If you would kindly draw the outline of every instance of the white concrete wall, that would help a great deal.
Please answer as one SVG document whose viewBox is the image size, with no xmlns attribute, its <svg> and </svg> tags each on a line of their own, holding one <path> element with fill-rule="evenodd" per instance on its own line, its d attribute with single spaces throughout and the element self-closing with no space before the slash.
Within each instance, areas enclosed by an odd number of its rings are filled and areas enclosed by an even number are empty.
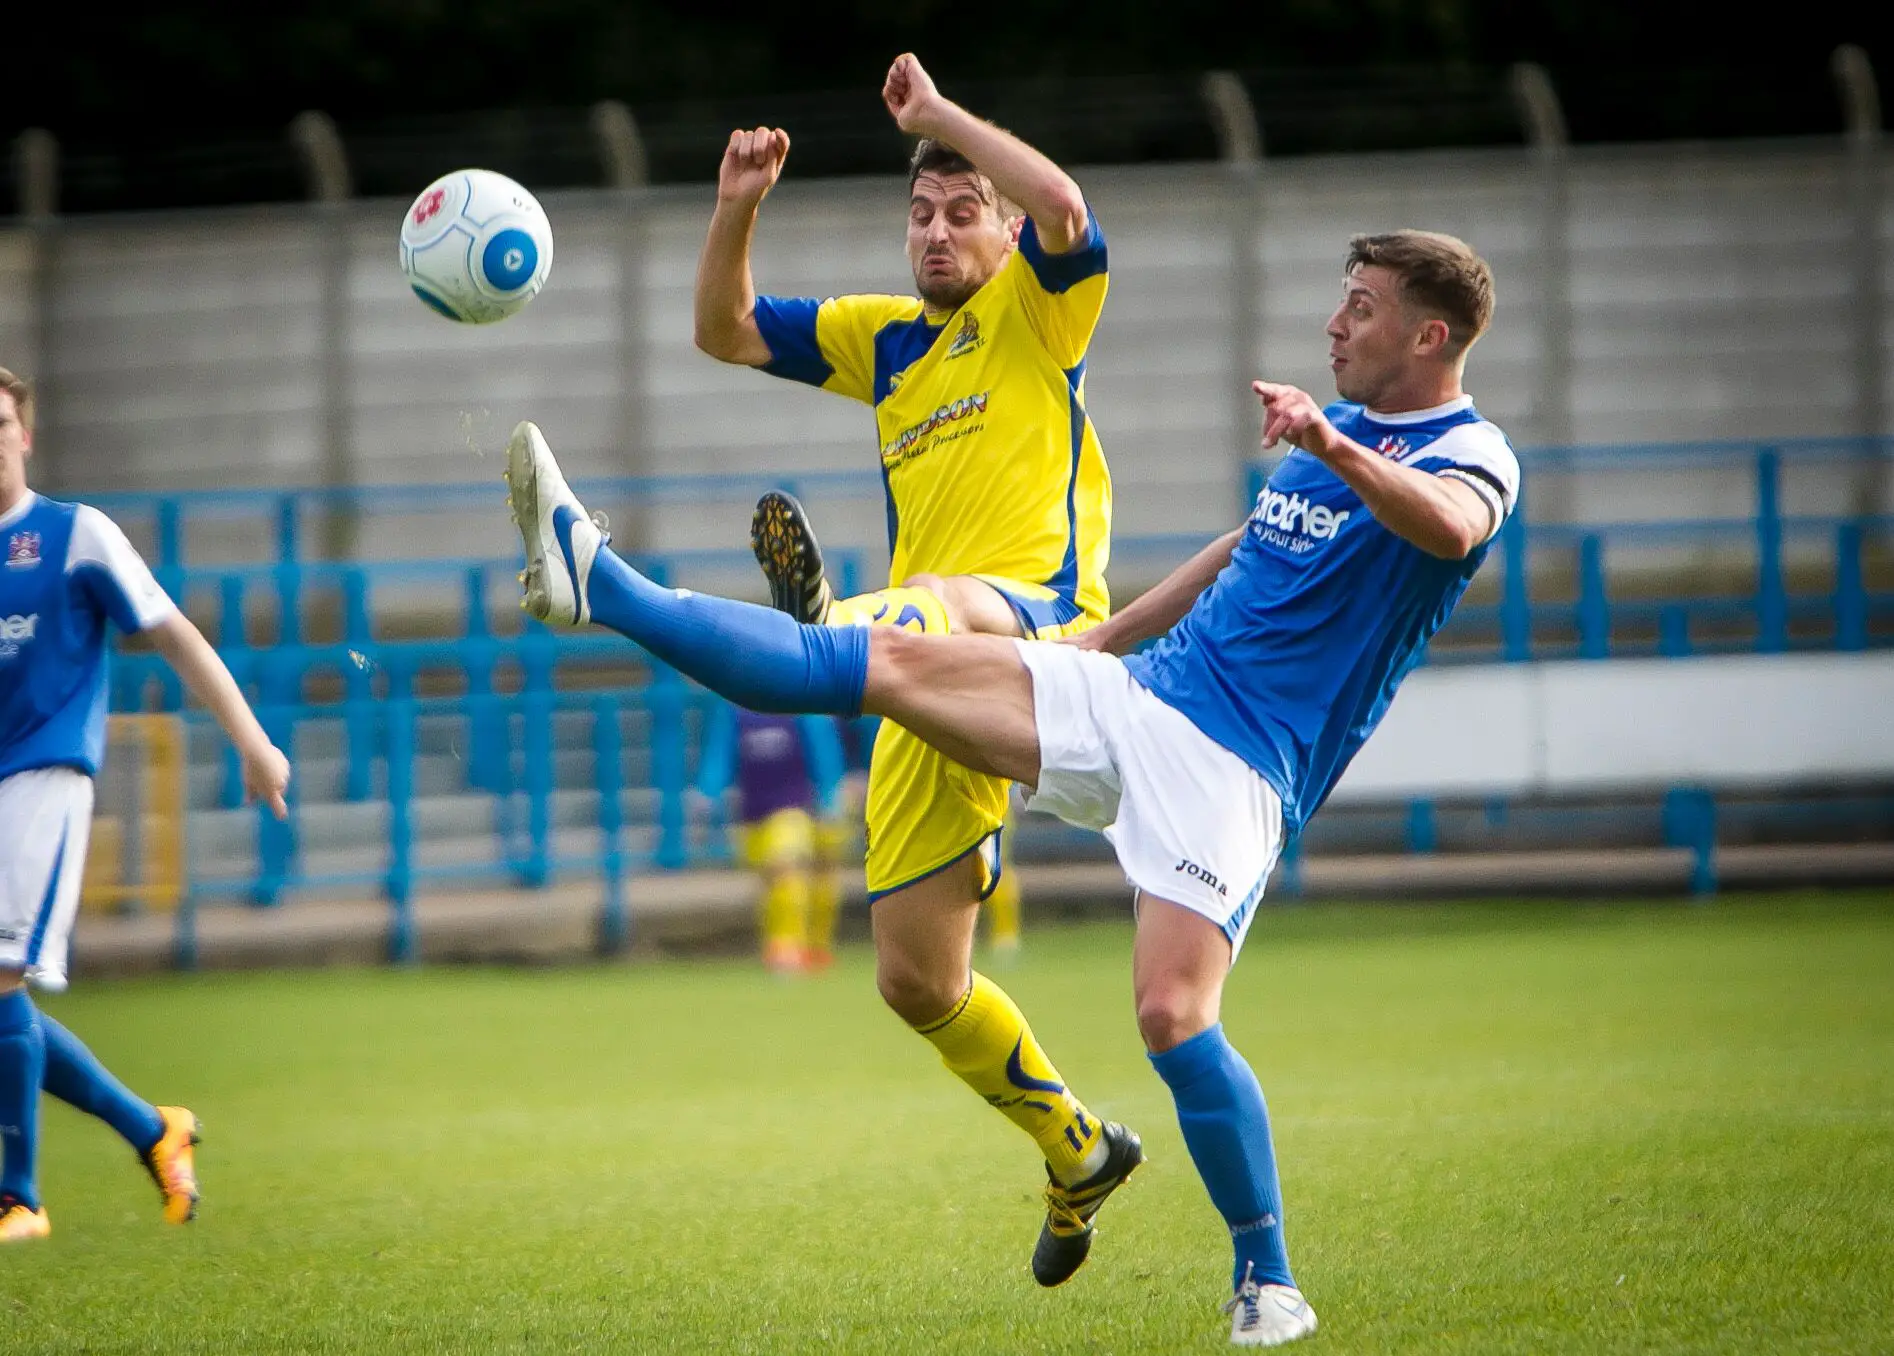
<svg viewBox="0 0 1894 1356">
<path fill-rule="evenodd" d="M 1735 789 L 1894 780 L 1894 653 L 1788 655 L 1428 668 L 1409 676 L 1386 717 L 1335 789 L 1337 803 L 1418 796 L 1559 795 L 1647 791 L 1686 784 Z"/>
<path fill-rule="evenodd" d="M 867 491 L 819 501 L 826 539 L 878 553 L 883 533 L 868 412 L 844 401 L 713 363 L 690 346 L 690 285 L 712 195 L 708 185 L 650 190 L 632 205 L 603 191 L 548 195 L 559 246 L 549 289 L 522 316 L 495 327 L 452 327 L 412 300 L 394 262 L 399 202 L 363 202 L 349 208 L 347 276 L 325 283 L 317 216 L 282 207 L 64 222 L 50 276 L 51 314 L 35 328 L 22 232 L 0 232 L 0 346 L 27 354 L 49 394 L 43 472 L 62 490 L 312 484 L 323 478 L 322 289 L 343 289 L 348 356 L 341 400 L 356 479 L 364 483 L 457 482 L 498 475 L 497 452 L 517 418 L 536 418 L 578 474 L 862 471 Z M 1524 151 L 1305 158 L 1265 164 L 1253 222 L 1223 166 L 1191 165 L 1079 171 L 1112 243 L 1113 290 L 1090 364 L 1092 411 L 1117 476 L 1119 534 L 1210 534 L 1241 512 L 1235 493 L 1254 432 L 1239 376 L 1253 368 L 1327 391 L 1322 322 L 1333 302 L 1350 233 L 1410 224 L 1460 232 L 1489 255 L 1498 271 L 1499 314 L 1471 363 L 1469 388 L 1518 443 L 1533 443 L 1545 317 L 1540 178 Z M 1844 315 L 1851 293 L 1845 163 L 1838 144 L 1817 141 L 1714 149 L 1684 145 L 1575 152 L 1570 181 L 1570 431 L 1580 441 L 1751 439 L 1849 433 L 1854 417 Z M 823 295 L 857 288 L 905 289 L 899 179 L 785 182 L 766 206 L 756 268 L 765 290 Z M 1539 495 L 1539 508 L 1590 519 L 1746 513 L 1749 481 L 1713 466 L 1682 473 L 1598 472 Z M 370 520 L 360 543 L 368 555 L 468 554 L 490 523 L 457 514 Z M 642 522 L 657 547 L 741 545 L 747 506 L 733 502 L 670 505 Z M 1816 467 L 1791 479 L 1788 508 L 1815 512 L 1850 502 L 1850 474 Z M 192 546 L 207 558 L 253 556 L 251 535 L 206 529 Z M 1237 250 L 1253 248 L 1261 295 L 1249 305 L 1231 290 Z M 1894 213 L 1882 211 L 1883 286 L 1894 287 Z"/>
</svg>

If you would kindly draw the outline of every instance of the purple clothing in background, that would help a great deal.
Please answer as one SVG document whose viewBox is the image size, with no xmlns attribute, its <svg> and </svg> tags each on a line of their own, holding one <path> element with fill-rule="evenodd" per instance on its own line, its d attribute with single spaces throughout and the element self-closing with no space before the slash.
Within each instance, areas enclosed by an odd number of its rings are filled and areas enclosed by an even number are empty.
<svg viewBox="0 0 1894 1356">
<path fill-rule="evenodd" d="M 739 793 L 739 820 L 754 824 L 783 809 L 815 810 L 816 796 L 797 716 L 762 714 L 739 708 L 737 712 L 737 782 Z"/>
</svg>

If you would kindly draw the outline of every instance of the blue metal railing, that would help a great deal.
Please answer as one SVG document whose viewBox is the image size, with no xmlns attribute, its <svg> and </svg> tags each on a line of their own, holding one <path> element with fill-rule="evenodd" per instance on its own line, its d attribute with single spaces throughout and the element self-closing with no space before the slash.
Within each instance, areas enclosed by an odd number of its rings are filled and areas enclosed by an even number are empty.
<svg viewBox="0 0 1894 1356">
<path fill-rule="evenodd" d="M 504 879 L 535 886 L 576 868 L 609 881 L 601 939 L 617 945 L 630 931 L 619 880 L 626 870 L 675 867 L 715 858 L 718 851 L 692 838 L 684 791 L 689 782 L 688 711 L 712 699 L 614 636 L 556 634 L 529 622 L 517 634 L 496 634 L 486 606 L 490 584 L 510 580 L 515 562 L 471 559 L 331 562 L 304 557 L 304 517 L 333 509 L 387 514 L 498 506 L 493 487 L 486 485 L 102 495 L 91 500 L 121 519 L 153 523 L 159 582 L 194 605 L 215 598 L 217 643 L 274 737 L 286 748 L 311 720 L 338 722 L 342 740 L 341 799 L 370 801 L 380 770 L 389 809 L 385 860 L 343 874 L 313 875 L 302 867 L 299 795 L 286 826 L 258 817 L 255 877 L 192 881 L 193 893 L 275 902 L 289 888 L 376 884 L 397 910 L 392 945 L 399 956 L 413 946 L 408 905 L 417 881 Z M 1783 464 L 1886 456 L 1887 442 L 1820 440 L 1781 445 L 1582 449 L 1524 455 L 1528 480 L 1539 471 L 1741 465 L 1753 479 L 1754 512 L 1742 517 L 1644 522 L 1547 523 L 1517 513 L 1500 537 L 1498 601 L 1463 604 L 1436 651 L 1508 661 L 1813 646 L 1849 650 L 1894 642 L 1894 592 L 1871 587 L 1870 548 L 1894 540 L 1894 516 L 1786 516 L 1780 491 Z M 465 790 L 492 796 L 500 855 L 494 862 L 423 868 L 415 861 L 417 731 L 423 719 L 465 721 Z M 1613 597 L 1612 552 L 1688 544 L 1732 547 L 1753 561 L 1748 587 L 1727 595 L 1681 592 L 1633 598 Z M 589 712 L 599 830 L 597 850 L 561 860 L 553 851 L 554 712 Z M 583 482 L 579 492 L 595 501 L 745 498 L 782 483 L 805 495 L 880 496 L 878 475 L 836 471 L 792 477 L 672 477 Z M 394 641 L 375 635 L 376 589 L 410 584 L 438 587 L 460 615 L 458 636 Z M 191 523 L 234 516 L 268 521 L 274 559 L 242 565 L 191 564 L 187 549 Z M 628 847 L 621 715 L 631 711 L 649 722 L 649 787 L 658 803 L 648 850 Z M 169 670 L 150 656 L 122 655 L 113 673 L 116 709 L 180 709 L 182 696 Z M 663 581 L 749 563 L 745 550 L 689 550 L 633 558 Z M 1118 540 L 1115 560 L 1182 561 L 1203 539 L 1177 535 Z M 1823 593 L 1792 592 L 1784 557 L 1815 542 L 1831 564 Z M 1420 801 L 1409 808 L 1409 845 L 1422 852 L 1434 841 L 1434 806 Z M 845 590 L 860 586 L 870 565 L 861 551 L 830 553 Z M 217 799 L 228 809 L 242 798 L 234 755 L 227 751 Z M 574 669 L 605 670 L 617 685 L 604 692 L 571 691 Z M 336 640 L 312 641 L 310 617 L 319 608 L 340 618 Z M 1674 814 L 1678 838 L 1701 842 L 1701 818 L 1686 806 Z M 275 614 L 275 642 L 257 646 L 249 638 L 259 610 Z M 1570 596 L 1549 596 L 1534 577 L 1570 579 Z M 311 700 L 315 681 L 337 693 L 334 700 Z M 458 695 L 417 695 L 432 680 Z"/>
</svg>

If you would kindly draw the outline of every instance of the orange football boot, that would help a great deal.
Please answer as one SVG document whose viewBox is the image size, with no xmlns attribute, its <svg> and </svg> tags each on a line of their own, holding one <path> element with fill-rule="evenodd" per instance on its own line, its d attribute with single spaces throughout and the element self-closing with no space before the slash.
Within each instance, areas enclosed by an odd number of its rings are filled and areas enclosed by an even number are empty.
<svg viewBox="0 0 1894 1356">
<path fill-rule="evenodd" d="M 182 1225 L 195 1217 L 199 1194 L 194 1165 L 194 1148 L 201 1139 L 201 1124 L 189 1109 L 173 1106 L 158 1106 L 157 1110 L 164 1121 L 165 1132 L 143 1157 L 144 1165 L 161 1192 L 166 1222 Z"/>
</svg>

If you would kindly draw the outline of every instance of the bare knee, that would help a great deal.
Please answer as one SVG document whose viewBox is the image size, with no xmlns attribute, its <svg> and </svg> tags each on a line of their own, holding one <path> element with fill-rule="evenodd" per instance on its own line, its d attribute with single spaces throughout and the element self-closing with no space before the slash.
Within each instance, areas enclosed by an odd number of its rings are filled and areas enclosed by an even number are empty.
<svg viewBox="0 0 1894 1356">
<path fill-rule="evenodd" d="M 884 714 L 904 708 L 930 685 L 928 637 L 896 627 L 874 627 L 869 630 L 869 688 L 878 710 Z"/>
<path fill-rule="evenodd" d="M 1141 1036 L 1148 1050 L 1154 1054 L 1166 1052 L 1212 1026 L 1218 1021 L 1218 993 L 1215 988 L 1206 989 L 1180 978 L 1159 978 L 1140 984 L 1136 996 L 1136 1017 Z"/>
<path fill-rule="evenodd" d="M 963 966 L 928 965 L 902 953 L 885 951 L 877 955 L 877 988 L 885 1004 L 910 1025 L 921 1026 L 943 1017 L 962 997 L 968 984 L 968 974 Z"/>
</svg>

